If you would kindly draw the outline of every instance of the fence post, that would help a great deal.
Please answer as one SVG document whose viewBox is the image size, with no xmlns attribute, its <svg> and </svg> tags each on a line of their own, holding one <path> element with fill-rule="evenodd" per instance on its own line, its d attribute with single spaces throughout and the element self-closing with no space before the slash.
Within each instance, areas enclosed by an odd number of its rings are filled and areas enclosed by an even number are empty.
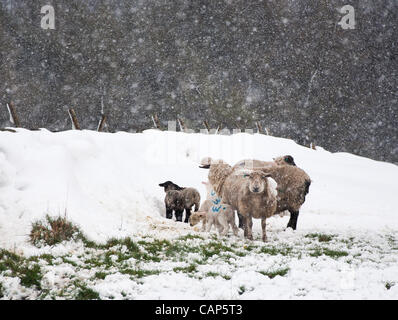
<svg viewBox="0 0 398 320">
<path fill-rule="evenodd" d="M 81 130 L 76 114 L 73 108 L 70 108 L 68 111 L 69 114 L 72 122 L 72 129 L 77 130 Z"/>
<path fill-rule="evenodd" d="M 7 105 L 8 110 L 10 115 L 10 120 L 14 125 L 16 127 L 21 127 L 20 122 L 16 112 L 16 109 L 12 101 L 10 101 Z"/>
</svg>

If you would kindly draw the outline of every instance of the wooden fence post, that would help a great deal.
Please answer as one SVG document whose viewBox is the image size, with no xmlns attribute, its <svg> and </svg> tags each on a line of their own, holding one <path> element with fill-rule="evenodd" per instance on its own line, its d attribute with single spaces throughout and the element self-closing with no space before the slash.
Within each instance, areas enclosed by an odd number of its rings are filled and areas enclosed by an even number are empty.
<svg viewBox="0 0 398 320">
<path fill-rule="evenodd" d="M 210 127 L 206 119 L 203 123 L 204 124 L 206 128 L 208 133 L 210 133 Z"/>
<path fill-rule="evenodd" d="M 152 120 L 156 129 L 162 130 L 161 127 L 159 119 L 157 115 L 158 114 L 155 114 L 151 116 L 152 118 Z"/>
<path fill-rule="evenodd" d="M 76 114 L 73 108 L 70 108 L 68 111 L 69 114 L 72 122 L 72 128 L 75 130 L 81 130 Z"/>
<path fill-rule="evenodd" d="M 187 128 L 184 122 L 181 118 L 177 117 L 178 123 L 179 121 L 180 129 L 180 130 L 186 132 L 187 130 Z"/>
<path fill-rule="evenodd" d="M 20 122 L 16 112 L 16 109 L 12 101 L 10 101 L 7 105 L 8 110 L 10 115 L 10 120 L 14 125 L 16 127 L 21 127 Z"/>
<path fill-rule="evenodd" d="M 104 129 L 106 120 L 107 119 L 106 115 L 102 114 L 101 119 L 97 128 L 97 131 L 100 132 Z"/>
</svg>

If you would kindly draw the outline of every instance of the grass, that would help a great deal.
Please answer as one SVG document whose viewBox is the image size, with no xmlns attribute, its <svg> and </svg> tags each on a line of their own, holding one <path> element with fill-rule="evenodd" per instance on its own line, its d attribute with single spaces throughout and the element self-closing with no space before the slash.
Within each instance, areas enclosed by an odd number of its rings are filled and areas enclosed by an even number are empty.
<svg viewBox="0 0 398 320">
<path fill-rule="evenodd" d="M 323 234 L 315 233 L 311 233 L 304 236 L 307 238 L 316 239 L 320 242 L 329 242 L 336 236 L 334 235 Z"/>
<path fill-rule="evenodd" d="M 272 271 L 260 271 L 258 272 L 270 278 L 271 279 L 277 276 L 282 276 L 280 277 L 286 276 L 290 269 L 288 268 L 283 268 L 281 269 L 280 269 Z"/>
<path fill-rule="evenodd" d="M 82 234 L 79 228 L 72 223 L 67 220 L 66 217 L 60 217 L 54 218 L 46 215 L 45 219 L 33 222 L 30 234 L 29 233 L 30 242 L 37 247 L 40 247 L 44 245 L 49 245 L 51 246 L 59 243 L 63 241 L 77 240 L 79 238 L 83 238 Z"/>
<path fill-rule="evenodd" d="M 245 293 L 247 289 L 246 288 L 245 286 L 240 286 L 238 290 L 238 294 L 241 295 Z"/>
<path fill-rule="evenodd" d="M 266 246 L 262 246 L 260 250 L 260 252 L 266 254 L 274 256 L 279 255 L 286 256 L 292 253 L 293 248 L 291 247 L 284 246 L 280 247 L 273 246 L 271 247 Z"/>
<path fill-rule="evenodd" d="M 120 270 L 121 273 L 130 275 L 134 278 L 142 278 L 146 276 L 159 274 L 160 272 L 156 270 L 152 270 L 136 269 L 123 269 L 125 270 Z"/>
<path fill-rule="evenodd" d="M 344 262 L 348 264 L 363 261 L 360 253 L 354 252 L 350 255 L 351 247 L 346 244 L 345 240 L 329 234 L 311 233 L 292 243 L 278 240 L 266 243 L 253 242 L 237 239 L 219 238 L 213 235 L 205 237 L 190 234 L 170 240 L 152 238 L 148 236 L 143 238 L 135 239 L 128 237 L 119 239 L 113 238 L 102 244 L 87 240 L 76 228 L 74 235 L 69 241 L 77 241 L 82 245 L 73 253 L 53 255 L 48 253 L 26 258 L 6 250 L 0 250 L 0 277 L 17 277 L 21 286 L 37 292 L 38 299 L 53 299 L 58 297 L 83 300 L 100 299 L 100 294 L 92 288 L 99 283 L 110 280 L 108 275 L 120 274 L 139 284 L 144 282 L 145 277 L 166 274 L 171 272 L 182 273 L 194 279 L 216 278 L 220 277 L 226 280 L 231 280 L 231 275 L 248 263 L 256 266 L 270 259 L 275 260 L 277 269 L 262 270 L 257 272 L 271 279 L 278 277 L 289 277 L 290 259 L 299 259 L 303 257 L 310 257 L 316 259 L 321 256 L 334 259 L 349 256 Z M 47 282 L 43 282 L 43 278 L 49 267 L 56 267 L 60 264 L 72 273 L 65 276 L 66 281 L 61 281 L 49 288 Z M 4 283 L 0 282 L 0 297 L 11 294 L 4 289 Z M 391 281 L 380 284 L 389 289 L 396 284 Z M 248 289 L 242 285 L 238 290 L 239 295 L 244 294 Z M 397 244 L 395 238 L 390 237 L 388 241 L 391 247 Z M 122 297 L 131 296 L 127 292 L 120 293 Z M 333 249 L 326 246 L 333 240 Z M 79 276 L 82 272 L 90 275 L 83 277 Z M 352 246 L 359 244 L 350 239 Z M 116 297 L 110 295 L 103 298 L 111 299 Z M 206 266 L 206 271 L 202 271 L 201 265 Z"/>
<path fill-rule="evenodd" d="M 335 250 L 330 249 L 326 248 L 315 248 L 309 255 L 313 257 L 318 257 L 323 255 L 328 256 L 332 258 L 337 258 L 344 257 L 349 255 L 349 253 L 345 251 Z"/>
<path fill-rule="evenodd" d="M 79 289 L 78 292 L 75 298 L 77 300 L 100 300 L 100 298 L 99 293 L 90 288 L 89 288 L 85 285 L 78 284 Z"/>
<path fill-rule="evenodd" d="M 100 271 L 96 272 L 94 277 L 101 280 L 104 280 L 105 278 L 108 274 L 105 272 Z"/>
<path fill-rule="evenodd" d="M 389 290 L 396 284 L 393 282 L 386 282 L 385 286 L 387 290 Z"/>
<path fill-rule="evenodd" d="M 20 278 L 21 285 L 27 287 L 31 287 L 36 286 L 40 291 L 41 287 L 42 274 L 41 267 L 37 264 L 33 264 L 29 263 L 29 260 L 23 258 L 17 255 L 6 250 L 2 249 L 0 252 L 0 274 L 3 272 L 11 276 Z"/>
<path fill-rule="evenodd" d="M 36 286 L 40 291 L 41 287 L 41 283 L 42 277 L 41 269 L 39 265 L 35 264 L 30 268 L 27 266 L 23 267 L 20 271 L 21 276 L 20 277 L 21 281 L 21 285 L 28 287 Z"/>
<path fill-rule="evenodd" d="M 191 274 L 192 273 L 197 271 L 197 264 L 190 264 L 189 266 L 185 267 L 177 267 L 173 268 L 173 271 L 176 272 L 182 272 Z"/>
</svg>

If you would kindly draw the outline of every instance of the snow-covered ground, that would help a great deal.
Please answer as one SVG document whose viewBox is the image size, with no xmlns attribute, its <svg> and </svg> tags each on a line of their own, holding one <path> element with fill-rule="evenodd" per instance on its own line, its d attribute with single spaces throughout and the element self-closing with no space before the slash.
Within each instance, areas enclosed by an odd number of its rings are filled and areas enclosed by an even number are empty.
<svg viewBox="0 0 398 320">
<path fill-rule="evenodd" d="M 72 279 L 77 279 L 99 294 L 100 298 L 158 299 L 254 299 L 371 298 L 398 299 L 398 214 L 395 203 L 398 190 L 398 166 L 345 153 L 331 153 L 319 147 L 315 150 L 298 145 L 291 140 L 256 134 L 213 135 L 149 130 L 139 134 L 121 132 L 113 134 L 88 131 L 72 131 L 53 133 L 46 130 L 32 131 L 18 129 L 18 133 L 0 132 L 0 247 L 24 257 L 42 268 L 41 281 L 42 291 L 21 285 L 19 278 L 13 277 L 0 268 L 0 288 L 5 298 L 74 297 L 62 291 Z M 207 171 L 198 168 L 199 159 L 206 156 L 223 159 L 232 164 L 244 158 L 270 159 L 285 154 L 292 154 L 297 165 L 307 172 L 312 180 L 309 194 L 299 216 L 297 231 L 284 230 L 289 216 L 269 218 L 267 224 L 269 242 L 262 244 L 259 220 L 254 223 L 254 242 L 244 240 L 242 231 L 238 239 L 230 235 L 224 239 L 217 239 L 185 224 L 164 219 L 164 192 L 159 183 L 170 180 L 182 186 L 196 187 L 204 200 L 206 193 L 201 181 L 207 180 Z M 115 251 L 115 265 L 107 267 L 82 263 L 98 259 L 104 252 L 104 248 L 87 248 L 80 242 L 71 242 L 38 249 L 28 242 L 31 223 L 46 216 L 65 216 L 81 229 L 89 239 L 102 244 L 111 238 L 130 237 L 139 244 L 144 252 L 156 252 L 157 258 L 144 259 L 130 254 L 129 249 L 120 244 L 107 248 Z M 209 256 L 205 249 L 206 245 L 224 248 Z M 131 266 L 148 272 L 138 276 L 127 272 Z M 54 256 L 50 260 L 35 258 L 45 253 Z M 167 241 L 154 249 L 147 243 Z M 180 251 L 180 257 L 169 253 L 177 247 Z M 124 252 L 124 256 L 117 258 L 117 252 Z M 193 249 L 184 251 L 181 246 Z"/>
</svg>

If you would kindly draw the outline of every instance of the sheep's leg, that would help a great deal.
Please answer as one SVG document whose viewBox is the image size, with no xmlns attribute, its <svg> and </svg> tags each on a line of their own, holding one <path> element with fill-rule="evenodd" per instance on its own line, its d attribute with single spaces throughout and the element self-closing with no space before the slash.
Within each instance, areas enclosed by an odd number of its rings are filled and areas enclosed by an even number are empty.
<svg viewBox="0 0 398 320">
<path fill-rule="evenodd" d="M 206 232 L 210 232 L 212 225 L 213 225 L 214 221 L 212 217 L 208 217 L 206 225 Z"/>
<path fill-rule="evenodd" d="M 239 228 L 240 228 L 244 230 L 245 228 L 244 221 L 244 217 L 238 212 L 237 212 L 239 223 Z"/>
<path fill-rule="evenodd" d="M 246 218 L 247 217 L 241 216 L 243 221 L 243 227 L 244 233 L 244 237 L 247 238 L 247 233 L 248 235 L 247 231 L 247 229 L 246 225 L 247 227 Z"/>
<path fill-rule="evenodd" d="M 233 231 L 233 233 L 236 237 L 237 235 L 238 237 L 239 229 L 236 225 L 234 219 L 231 221 L 230 220 L 230 225 Z"/>
<path fill-rule="evenodd" d="M 288 223 L 287 228 L 293 228 L 291 229 L 296 230 L 298 217 L 299 215 L 299 211 L 293 211 L 289 210 L 290 214 L 290 218 Z"/>
<path fill-rule="evenodd" d="M 202 221 L 202 227 L 201 231 L 205 232 L 204 231 L 206 230 L 206 226 L 207 222 L 205 217 Z"/>
<path fill-rule="evenodd" d="M 247 231 L 248 231 L 247 236 L 247 237 L 249 240 L 253 240 L 253 235 L 252 231 L 253 227 L 253 221 L 252 217 L 247 217 L 246 220 L 248 226 Z"/>
<path fill-rule="evenodd" d="M 166 208 L 166 218 L 168 219 L 172 219 L 173 211 L 172 209 L 168 208 Z"/>
<path fill-rule="evenodd" d="M 221 237 L 222 235 L 223 237 L 226 236 L 229 230 L 229 226 L 227 225 L 225 226 L 224 226 L 222 231 L 219 233 Z"/>
<path fill-rule="evenodd" d="M 219 221 L 218 219 L 220 225 L 219 232 L 220 236 L 224 236 L 228 233 L 229 229 L 229 225 L 227 220 L 225 216 L 221 217 L 219 217 Z M 223 212 L 222 214 L 224 214 Z"/>
<path fill-rule="evenodd" d="M 183 212 L 185 210 L 175 210 L 176 221 L 182 222 Z"/>
<path fill-rule="evenodd" d="M 185 221 L 183 222 L 188 223 L 190 215 L 191 215 L 191 210 L 190 208 L 186 208 L 185 211 L 186 212 Z"/>
<path fill-rule="evenodd" d="M 261 222 L 262 230 L 262 241 L 265 242 L 267 241 L 266 230 L 266 218 L 262 218 Z"/>
<path fill-rule="evenodd" d="M 253 240 L 252 230 L 253 222 L 251 217 L 249 216 L 250 217 L 245 217 L 245 228 L 246 238 L 250 240 Z"/>
</svg>

